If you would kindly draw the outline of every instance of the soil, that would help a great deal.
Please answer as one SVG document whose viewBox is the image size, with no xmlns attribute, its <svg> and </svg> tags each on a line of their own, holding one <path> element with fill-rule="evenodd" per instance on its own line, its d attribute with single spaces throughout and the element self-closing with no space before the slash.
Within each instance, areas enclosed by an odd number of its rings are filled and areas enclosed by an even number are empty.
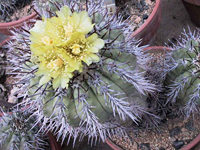
<svg viewBox="0 0 200 150">
<path fill-rule="evenodd" d="M 10 22 L 15 21 L 22 18 L 24 16 L 28 16 L 33 13 L 33 10 L 31 8 L 31 4 L 32 0 L 25 0 L 27 1 L 21 0 L 17 0 L 17 3 L 16 1 L 15 5 L 12 6 L 13 9 L 8 10 L 7 8 L 7 13 L 9 13 L 4 15 L 0 14 L 0 22 Z"/>
<path fill-rule="evenodd" d="M 11 7 L 15 8 L 11 10 L 7 10 L 8 14 L 4 15 L 0 14 L 0 22 L 10 22 L 15 21 L 24 17 L 25 16 L 27 16 L 33 13 L 33 10 L 31 8 L 31 4 L 32 0 L 25 0 L 27 1 L 21 0 L 17 0 L 16 4 L 13 6 Z"/>
<path fill-rule="evenodd" d="M 145 129 L 142 129 L 137 132 L 131 133 L 130 134 L 129 139 L 114 138 L 112 139 L 115 143 L 121 147 L 126 150 L 172 150 L 179 149 L 183 147 L 192 141 L 200 132 L 200 117 L 198 114 L 195 119 L 193 118 L 192 117 L 186 120 L 185 119 L 178 116 L 171 116 L 167 118 L 166 122 L 164 122 L 160 127 L 159 125 L 159 129 L 154 129 L 146 131 Z M 194 150 L 199 150 L 198 148 Z"/>
<path fill-rule="evenodd" d="M 6 49 L 0 48 L 0 106 L 6 106 L 4 107 L 2 108 L 5 109 L 5 107 L 9 108 L 10 107 L 14 105 L 14 101 L 13 103 L 9 103 L 8 101 L 9 97 L 12 87 L 8 85 L 7 81 L 9 80 L 10 76 L 5 74 L 6 70 L 5 68 L 6 66 Z"/>
<path fill-rule="evenodd" d="M 131 31 L 135 31 L 140 27 L 143 25 L 143 24 L 148 18 L 152 12 L 155 5 L 155 0 L 116 0 L 116 5 L 119 9 L 120 7 L 120 12 L 124 17 L 124 19 L 126 19 L 130 16 L 129 20 L 131 24 Z"/>
<path fill-rule="evenodd" d="M 4 70 L 5 65 L 5 61 L 6 57 L 5 52 L 3 49 L 0 49 L 0 66 L 1 64 L 0 69 L 0 100 L 2 100 L 6 101 L 7 93 L 7 89 L 5 87 L 6 76 L 5 75 L 5 68 Z"/>
<path fill-rule="evenodd" d="M 139 147 L 138 148 L 143 149 L 141 147 L 148 149 L 148 144 L 150 148 L 151 147 L 158 147 L 154 149 L 156 150 L 162 150 L 167 149 L 165 150 L 175 149 L 172 145 L 172 144 L 177 138 L 180 145 L 183 142 L 179 140 L 183 140 L 184 144 L 184 145 L 194 138 L 196 134 L 200 132 L 199 127 L 200 129 L 199 119 L 194 121 L 193 120 L 194 126 L 195 130 L 191 131 L 186 128 L 185 124 L 192 124 L 189 120 L 193 118 L 188 119 L 184 122 L 182 122 L 183 118 L 168 118 L 167 123 L 160 126 L 160 130 L 155 130 L 157 129 L 146 131 L 144 133 L 144 130 L 140 130 L 136 133 L 129 135 L 131 136 L 131 140 L 136 140 L 131 143 L 125 143 L 132 146 L 132 150 L 137 150 L 137 145 Z M 162 1 L 163 11 L 163 16 L 161 24 L 156 34 L 152 40 L 151 46 L 152 45 L 164 45 L 164 43 L 167 43 L 168 39 L 177 38 L 183 30 L 184 27 L 186 30 L 189 25 L 192 31 L 196 28 L 195 27 L 190 20 L 188 15 L 181 1 L 182 0 L 160 0 Z M 81 147 L 81 149 L 85 149 L 83 148 L 94 150 L 101 148 L 99 149 L 108 150 L 106 149 L 112 150 L 104 143 L 100 143 L 100 146 L 98 145 L 94 147 L 87 145 L 87 140 Z M 170 136 L 170 131 L 176 131 L 177 134 L 173 136 Z M 6 36 L 0 35 L 0 40 L 3 40 Z M 186 142 L 187 138 L 183 136 L 188 135 L 188 140 Z M 194 150 L 200 150 L 200 145 L 199 147 Z M 115 0 L 116 2 L 122 0 Z M 134 149 L 134 146 L 136 146 L 136 149 Z M 189 139 L 191 136 L 193 138 Z M 161 140 L 162 138 L 162 142 L 160 142 Z M 124 140 L 120 141 L 124 142 Z M 86 147 L 91 147 L 89 148 Z"/>
</svg>

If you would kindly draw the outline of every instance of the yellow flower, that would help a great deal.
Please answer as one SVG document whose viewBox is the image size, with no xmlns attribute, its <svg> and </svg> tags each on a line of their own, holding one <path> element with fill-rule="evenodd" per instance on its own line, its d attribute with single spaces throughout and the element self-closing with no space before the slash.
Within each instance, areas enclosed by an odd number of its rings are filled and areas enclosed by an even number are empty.
<svg viewBox="0 0 200 150">
<path fill-rule="evenodd" d="M 82 72 L 83 68 L 83 62 L 87 64 L 88 66 L 94 62 L 99 62 L 99 57 L 94 53 L 98 53 L 100 49 L 104 46 L 104 41 L 97 37 L 99 36 L 95 33 L 89 36 L 88 37 L 88 33 L 93 29 L 93 25 L 86 11 L 72 13 L 67 6 L 63 6 L 60 11 L 56 12 L 58 17 L 47 18 L 43 18 L 42 21 L 37 21 L 34 27 L 30 31 L 31 35 L 30 37 L 31 43 L 30 47 L 32 52 L 34 56 L 38 57 L 39 63 L 39 68 L 36 75 L 42 75 L 42 77 L 39 84 L 41 85 L 46 83 L 52 80 L 54 89 L 60 87 L 67 88 L 69 80 L 73 77 L 73 72 L 76 71 Z"/>
</svg>

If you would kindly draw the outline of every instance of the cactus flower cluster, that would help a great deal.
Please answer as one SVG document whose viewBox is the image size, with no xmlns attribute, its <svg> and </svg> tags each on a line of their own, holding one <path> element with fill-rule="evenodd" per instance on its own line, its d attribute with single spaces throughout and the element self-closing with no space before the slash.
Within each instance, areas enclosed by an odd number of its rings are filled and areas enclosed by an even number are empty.
<svg viewBox="0 0 200 150">
<path fill-rule="evenodd" d="M 35 20 L 35 24 L 30 26 L 25 25 L 22 29 L 13 31 L 12 39 L 8 45 L 8 61 L 10 65 L 9 70 L 15 77 L 19 88 L 18 92 L 23 99 L 21 105 L 27 107 L 37 118 L 36 122 L 40 124 L 42 129 L 54 132 L 63 143 L 66 138 L 71 139 L 75 142 L 77 138 L 81 139 L 86 135 L 92 143 L 97 141 L 99 137 L 104 141 L 109 136 L 115 135 L 126 136 L 125 127 L 128 124 L 137 123 L 147 116 L 151 117 L 152 122 L 159 118 L 148 111 L 148 105 L 146 99 L 148 94 L 157 91 L 157 87 L 145 77 L 144 61 L 148 61 L 151 58 L 142 52 L 145 46 L 140 46 L 140 41 L 133 39 L 129 24 L 118 12 L 112 15 L 108 13 L 108 11 L 101 0 L 89 0 L 85 2 L 72 0 L 66 1 L 65 0 L 61 3 L 57 2 L 55 4 L 57 11 L 47 10 L 38 15 L 38 20 Z"/>
<path fill-rule="evenodd" d="M 73 73 L 75 71 L 82 72 L 84 65 L 90 66 L 93 62 L 99 62 L 100 58 L 94 53 L 98 53 L 100 49 L 104 46 L 104 41 L 98 37 L 98 36 L 95 32 L 88 37 L 85 36 L 93 29 L 94 24 L 92 24 L 91 20 L 88 15 L 86 11 L 76 12 L 72 13 L 69 7 L 65 6 L 61 8 L 61 10 L 56 12 L 58 17 L 45 18 L 41 21 L 37 21 L 34 27 L 30 31 L 31 35 L 30 37 L 31 43 L 30 47 L 32 52 L 34 56 L 37 56 L 40 62 L 38 71 L 35 74 L 44 76 L 40 79 L 40 85 L 49 82 L 53 77 L 53 88 L 55 89 L 59 87 L 63 88 L 68 87 L 68 83 L 70 79 L 74 76 Z"/>
</svg>

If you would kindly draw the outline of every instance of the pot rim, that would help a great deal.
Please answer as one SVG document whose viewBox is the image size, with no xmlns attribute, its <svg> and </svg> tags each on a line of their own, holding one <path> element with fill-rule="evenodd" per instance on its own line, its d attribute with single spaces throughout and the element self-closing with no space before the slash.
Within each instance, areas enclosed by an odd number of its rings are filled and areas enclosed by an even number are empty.
<svg viewBox="0 0 200 150">
<path fill-rule="evenodd" d="M 37 15 L 38 14 L 34 12 L 28 16 L 24 17 L 23 17 L 20 19 L 15 21 L 7 22 L 0 23 L 0 28 L 3 29 L 11 28 L 16 27 L 21 25 L 25 22 L 26 22 L 31 19 L 35 18 Z"/>
<path fill-rule="evenodd" d="M 189 4 L 200 6 L 200 1 L 198 0 L 181 0 L 189 3 L 191 3 Z"/>
<path fill-rule="evenodd" d="M 153 51 L 154 52 L 159 52 L 161 50 L 171 51 L 173 50 L 169 47 L 165 46 L 149 46 L 145 48 L 142 50 L 146 52 L 144 53 L 151 52 Z"/>
<path fill-rule="evenodd" d="M 156 3 L 154 7 L 152 12 L 148 18 L 145 22 L 146 23 L 142 23 L 144 24 L 136 30 L 137 31 L 134 31 L 132 35 L 133 37 L 140 33 L 145 27 L 146 29 L 146 27 L 150 22 L 156 14 L 158 9 L 159 9 L 159 7 L 161 4 L 161 0 L 156 0 Z"/>
<path fill-rule="evenodd" d="M 181 149 L 182 150 L 192 150 L 192 148 L 193 148 L 199 144 L 200 142 L 200 133 L 196 138 L 191 141 L 193 142 L 191 142 Z"/>
<path fill-rule="evenodd" d="M 3 40 L 0 44 L 0 48 L 1 47 L 7 43 L 9 40 L 10 42 L 11 37 L 9 36 Z"/>
</svg>

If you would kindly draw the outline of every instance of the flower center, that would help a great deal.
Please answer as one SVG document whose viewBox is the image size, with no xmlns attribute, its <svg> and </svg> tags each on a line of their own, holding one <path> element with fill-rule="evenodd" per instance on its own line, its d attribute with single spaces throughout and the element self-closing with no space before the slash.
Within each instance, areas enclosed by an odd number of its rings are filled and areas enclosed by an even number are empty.
<svg viewBox="0 0 200 150">
<path fill-rule="evenodd" d="M 81 48 L 84 48 L 78 44 L 74 44 L 74 45 L 70 47 L 72 49 L 72 53 L 75 55 L 76 55 L 80 54 L 81 50 Z"/>
<path fill-rule="evenodd" d="M 50 45 L 54 42 L 53 41 L 50 37 L 46 36 L 45 36 L 41 39 L 42 41 L 45 45 Z"/>
<path fill-rule="evenodd" d="M 71 35 L 73 31 L 73 27 L 69 24 L 64 26 L 65 34 L 66 36 L 70 36 Z"/>
<path fill-rule="evenodd" d="M 49 68 L 51 70 L 58 70 L 61 66 L 62 68 L 62 66 L 64 63 L 62 59 L 58 57 L 57 59 L 53 60 L 52 60 L 47 64 L 47 68 Z"/>
</svg>

